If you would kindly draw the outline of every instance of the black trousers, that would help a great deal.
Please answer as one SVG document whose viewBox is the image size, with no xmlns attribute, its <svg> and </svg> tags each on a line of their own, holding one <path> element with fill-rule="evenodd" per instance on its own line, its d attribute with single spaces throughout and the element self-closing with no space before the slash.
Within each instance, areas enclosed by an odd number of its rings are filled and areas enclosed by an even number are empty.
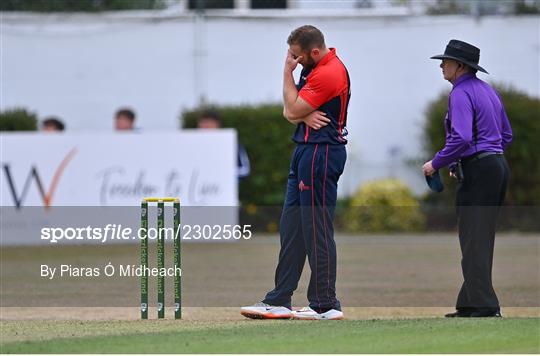
<svg viewBox="0 0 540 356">
<path fill-rule="evenodd" d="M 480 159 L 464 161 L 463 166 L 464 180 L 458 188 L 456 200 L 459 232 L 459 238 L 462 255 L 461 265 L 464 281 L 457 299 L 456 309 L 461 311 L 472 310 L 499 311 L 499 302 L 492 284 L 492 271 L 494 247 L 496 226 L 500 209 L 505 197 L 509 175 L 509 168 L 503 155 L 490 155 Z"/>
</svg>

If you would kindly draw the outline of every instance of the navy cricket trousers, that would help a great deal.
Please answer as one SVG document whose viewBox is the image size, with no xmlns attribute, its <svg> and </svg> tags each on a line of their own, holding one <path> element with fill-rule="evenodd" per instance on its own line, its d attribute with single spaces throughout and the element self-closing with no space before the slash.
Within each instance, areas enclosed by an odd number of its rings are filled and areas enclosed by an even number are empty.
<svg viewBox="0 0 540 356">
<path fill-rule="evenodd" d="M 292 157 L 287 186 L 287 192 L 280 222 L 280 237 L 281 247 L 275 277 L 275 288 L 267 294 L 263 302 L 272 305 L 291 308 L 291 298 L 298 285 L 307 255 L 311 271 L 308 293 L 309 306 L 318 312 L 333 308 L 340 310 L 340 304 L 336 296 L 336 248 L 333 223 L 337 194 L 337 183 L 343 171 L 346 159 L 346 150 L 344 145 L 320 144 L 297 144 Z"/>
</svg>

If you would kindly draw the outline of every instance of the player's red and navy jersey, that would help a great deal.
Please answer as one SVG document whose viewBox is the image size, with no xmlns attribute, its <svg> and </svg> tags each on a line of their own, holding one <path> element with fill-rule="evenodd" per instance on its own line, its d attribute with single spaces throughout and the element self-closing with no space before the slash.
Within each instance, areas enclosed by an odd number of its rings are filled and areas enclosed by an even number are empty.
<svg viewBox="0 0 540 356">
<path fill-rule="evenodd" d="M 347 144 L 347 134 L 346 126 L 347 118 L 347 110 L 350 97 L 350 79 L 346 68 L 337 56 L 334 48 L 330 48 L 329 53 L 323 57 L 320 61 L 314 68 L 302 70 L 300 80 L 297 86 L 299 96 L 317 110 L 325 112 L 327 116 L 331 121 L 328 125 L 318 130 L 311 129 L 304 123 L 298 124 L 292 140 L 297 143 L 316 143 Z"/>
</svg>

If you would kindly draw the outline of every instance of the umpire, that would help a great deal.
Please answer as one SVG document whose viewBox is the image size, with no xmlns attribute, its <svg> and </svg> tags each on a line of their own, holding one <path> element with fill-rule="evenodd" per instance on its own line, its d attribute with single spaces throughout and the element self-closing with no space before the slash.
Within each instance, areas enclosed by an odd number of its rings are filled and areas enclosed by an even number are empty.
<svg viewBox="0 0 540 356">
<path fill-rule="evenodd" d="M 441 66 L 444 79 L 452 83 L 453 88 L 449 96 L 447 114 L 445 119 L 446 139 L 444 148 L 435 155 L 433 159 L 423 165 L 424 175 L 430 176 L 443 167 L 449 166 L 450 174 L 459 181 L 456 199 L 460 247 L 462 254 L 462 269 L 464 281 L 458 296 L 455 311 L 445 317 L 501 317 L 499 302 L 492 284 L 492 268 L 496 225 L 500 207 L 503 203 L 509 176 L 509 169 L 503 153 L 512 139 L 512 131 L 501 99 L 494 89 L 476 76 L 477 71 L 488 72 L 478 65 L 480 53 L 479 48 L 459 40 L 450 40 L 444 53 L 430 58 L 442 60 Z"/>
</svg>

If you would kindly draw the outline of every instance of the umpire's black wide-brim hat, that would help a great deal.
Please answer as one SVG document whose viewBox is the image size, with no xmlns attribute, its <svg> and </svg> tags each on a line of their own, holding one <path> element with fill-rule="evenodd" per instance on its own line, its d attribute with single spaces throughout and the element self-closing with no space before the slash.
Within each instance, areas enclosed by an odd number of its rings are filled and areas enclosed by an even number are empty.
<svg viewBox="0 0 540 356">
<path fill-rule="evenodd" d="M 473 68 L 485 73 L 489 74 L 485 69 L 478 65 L 480 56 L 480 49 L 468 43 L 459 40 L 451 39 L 446 48 L 444 54 L 430 57 L 432 59 L 452 59 L 463 63 Z"/>
</svg>

